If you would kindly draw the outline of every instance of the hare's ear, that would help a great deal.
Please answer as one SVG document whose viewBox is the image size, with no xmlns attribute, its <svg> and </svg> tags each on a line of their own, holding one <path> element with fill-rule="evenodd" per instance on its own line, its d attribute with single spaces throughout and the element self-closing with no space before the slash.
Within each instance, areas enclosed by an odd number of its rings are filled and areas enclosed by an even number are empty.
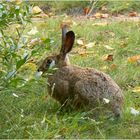
<svg viewBox="0 0 140 140">
<path fill-rule="evenodd" d="M 62 48 L 60 49 L 63 49 L 64 45 L 64 43 L 66 35 L 68 28 L 67 30 L 67 25 L 64 25 L 62 28 Z"/>
<path fill-rule="evenodd" d="M 64 57 L 68 52 L 70 52 L 73 46 L 75 38 L 75 35 L 73 31 L 70 31 L 66 33 L 65 38 L 63 43 L 64 43 L 60 52 Z"/>
</svg>

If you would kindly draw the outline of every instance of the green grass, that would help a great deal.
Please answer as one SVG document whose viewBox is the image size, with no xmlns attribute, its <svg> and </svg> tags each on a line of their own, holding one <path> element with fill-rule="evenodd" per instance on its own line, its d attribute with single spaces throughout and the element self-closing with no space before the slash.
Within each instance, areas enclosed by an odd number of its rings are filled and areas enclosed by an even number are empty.
<svg viewBox="0 0 140 140">
<path fill-rule="evenodd" d="M 39 5 L 45 12 L 49 12 L 50 11 L 55 12 L 55 14 L 62 13 L 73 14 L 71 13 L 75 14 L 75 12 L 80 14 L 82 13 L 84 8 L 87 7 L 91 7 L 92 5 L 93 4 L 89 1 L 67 1 L 69 0 L 62 1 L 58 1 L 60 2 L 53 0 L 55 1 L 42 1 Z M 138 1 L 131 0 L 127 1 L 107 0 L 96 0 L 96 4 L 94 6 L 93 11 L 96 12 L 101 10 L 103 6 L 106 7 L 107 11 L 108 12 L 112 14 L 116 14 L 121 13 L 125 14 L 131 12 L 131 11 L 135 11 L 139 12 L 140 2 Z M 30 1 L 30 4 L 37 5 L 38 5 L 38 2 L 32 1 Z"/>
<path fill-rule="evenodd" d="M 92 67 L 103 71 L 109 74 L 118 84 L 123 90 L 125 97 L 125 103 L 123 111 L 123 116 L 121 120 L 116 120 L 113 118 L 108 119 L 99 112 L 98 116 L 94 117 L 90 112 L 83 112 L 82 110 L 76 111 L 61 110 L 60 104 L 48 96 L 46 87 L 47 83 L 45 78 L 42 78 L 38 81 L 32 78 L 31 80 L 25 82 L 25 86 L 21 85 L 15 88 L 12 84 L 4 89 L 0 86 L 0 138 L 72 138 L 120 138 L 140 138 L 140 116 L 134 116 L 130 114 L 130 107 L 133 107 L 139 110 L 140 108 L 140 94 L 132 92 L 133 87 L 140 86 L 140 66 L 136 63 L 132 63 L 132 64 L 127 61 L 128 57 L 139 54 L 140 50 L 140 33 L 138 29 L 140 28 L 140 22 L 111 22 L 106 26 L 93 26 L 92 23 L 100 21 L 85 20 L 79 21 L 75 19 L 76 25 L 73 25 L 71 29 L 76 33 L 76 39 L 82 38 L 88 42 L 96 42 L 94 47 L 86 50 L 93 53 L 86 55 L 80 56 L 82 55 L 71 53 L 70 58 L 72 64 L 78 65 L 82 67 Z M 50 46 L 51 50 L 49 53 L 55 51 L 56 53 L 61 44 L 61 37 L 60 24 L 64 17 L 60 17 L 58 18 L 52 18 L 48 19 L 44 22 L 35 22 L 31 25 L 29 25 L 25 31 L 26 32 L 34 26 L 38 28 L 39 32 L 36 36 L 42 37 L 47 36 L 54 41 Z M 109 62 L 102 60 L 102 56 L 106 54 L 113 54 L 114 58 L 114 62 Z M 17 74 L 25 76 L 33 75 L 33 73 L 27 73 L 27 71 L 23 65 L 23 69 Z M 41 59 L 48 51 L 44 52 L 44 49 L 40 50 L 39 54 L 35 60 Z M 108 45 L 115 49 L 113 50 L 107 50 L 103 45 Z M 115 69 L 110 68 L 112 64 L 116 65 Z M 78 49 L 79 46 L 75 43 L 74 48 Z M 18 97 L 13 96 L 14 92 Z M 105 66 L 108 69 L 104 69 Z M 43 47 L 41 46 L 35 46 L 38 47 Z M 30 69 L 31 65 L 28 69 Z"/>
</svg>

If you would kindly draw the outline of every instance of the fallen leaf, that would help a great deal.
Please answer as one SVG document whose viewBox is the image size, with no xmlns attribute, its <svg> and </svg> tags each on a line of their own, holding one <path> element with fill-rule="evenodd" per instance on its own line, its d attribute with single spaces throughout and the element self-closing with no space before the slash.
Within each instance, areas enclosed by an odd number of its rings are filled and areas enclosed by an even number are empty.
<svg viewBox="0 0 140 140">
<path fill-rule="evenodd" d="M 137 56 L 133 56 L 128 58 L 128 62 L 133 63 L 134 62 L 138 62 L 136 61 L 140 60 L 140 55 L 135 55 Z"/>
<path fill-rule="evenodd" d="M 110 68 L 113 70 L 116 69 L 117 65 L 116 67 L 116 64 L 111 64 Z"/>
<path fill-rule="evenodd" d="M 87 49 L 88 48 L 92 48 L 95 44 L 97 42 L 91 42 L 85 45 Z"/>
<path fill-rule="evenodd" d="M 108 55 L 107 59 L 105 60 L 109 61 L 113 61 L 113 55 Z"/>
<path fill-rule="evenodd" d="M 32 13 L 35 14 L 41 13 L 42 11 L 38 6 L 34 6 L 32 9 Z"/>
<path fill-rule="evenodd" d="M 94 23 L 91 25 L 96 26 L 107 26 L 109 24 L 106 22 L 97 22 L 99 23 Z"/>
<path fill-rule="evenodd" d="M 140 93 L 140 87 L 136 87 L 131 91 L 138 93 Z"/>
<path fill-rule="evenodd" d="M 88 7 L 84 8 L 84 12 L 83 10 L 85 16 L 86 15 L 89 13 L 90 9 L 91 8 Z"/>
<path fill-rule="evenodd" d="M 135 11 L 129 13 L 130 18 L 131 17 L 136 17 L 137 16 L 137 12 L 133 12 Z"/>
<path fill-rule="evenodd" d="M 108 45 L 103 46 L 108 50 L 113 50 L 115 49 L 111 47 Z"/>
<path fill-rule="evenodd" d="M 78 39 L 77 42 L 78 45 L 84 45 L 84 43 L 82 39 Z"/>
<path fill-rule="evenodd" d="M 101 58 L 105 61 L 113 61 L 113 55 L 111 54 L 107 54 L 105 55 Z"/>
<path fill-rule="evenodd" d="M 105 13 L 106 14 L 101 13 L 97 12 L 99 13 L 96 13 L 92 16 L 98 19 L 103 18 L 108 18 L 109 16 L 109 14 Z"/>
<path fill-rule="evenodd" d="M 102 18 L 102 14 L 100 13 L 96 13 L 92 16 L 96 18 L 98 18 L 96 19 Z"/>
<path fill-rule="evenodd" d="M 137 110 L 132 107 L 130 109 L 130 113 L 135 116 L 139 115 L 140 114 L 138 110 Z"/>
</svg>

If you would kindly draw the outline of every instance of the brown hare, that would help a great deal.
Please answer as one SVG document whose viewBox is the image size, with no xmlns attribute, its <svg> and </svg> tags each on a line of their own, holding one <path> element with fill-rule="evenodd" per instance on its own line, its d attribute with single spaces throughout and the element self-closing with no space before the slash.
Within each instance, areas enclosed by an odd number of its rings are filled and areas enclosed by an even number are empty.
<svg viewBox="0 0 140 140">
<path fill-rule="evenodd" d="M 51 75 L 48 75 L 48 91 L 50 95 L 62 104 L 65 104 L 69 102 L 70 105 L 75 105 L 73 106 L 77 108 L 87 106 L 91 108 L 97 107 L 98 103 L 105 104 L 105 101 L 109 110 L 112 110 L 115 115 L 116 116 L 120 116 L 123 104 L 124 97 L 120 88 L 108 75 L 102 72 L 92 68 L 83 68 L 76 66 L 70 64 L 69 61 L 67 54 L 70 52 L 73 46 L 75 38 L 75 35 L 73 31 L 68 31 L 67 33 L 67 27 L 63 25 L 62 30 L 62 46 L 60 51 L 58 55 L 49 56 L 44 60 L 42 64 L 38 69 L 38 71 L 47 72 L 50 67 L 54 66 L 56 69 L 53 71 Z"/>
</svg>

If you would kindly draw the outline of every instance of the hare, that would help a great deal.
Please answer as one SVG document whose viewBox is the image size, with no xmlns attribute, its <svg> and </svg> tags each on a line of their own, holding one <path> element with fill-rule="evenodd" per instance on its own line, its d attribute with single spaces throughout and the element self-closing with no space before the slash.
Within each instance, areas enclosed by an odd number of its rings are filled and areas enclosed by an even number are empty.
<svg viewBox="0 0 140 140">
<path fill-rule="evenodd" d="M 53 66 L 56 68 L 51 75 L 48 75 L 48 91 L 50 95 L 62 104 L 69 103 L 77 108 L 87 106 L 92 109 L 92 108 L 97 107 L 97 103 L 106 104 L 103 102 L 106 102 L 108 109 L 112 111 L 115 116 L 120 116 L 123 104 L 124 98 L 122 91 L 118 85 L 110 78 L 110 76 L 102 72 L 92 68 L 80 68 L 82 67 L 72 65 L 69 63 L 68 54 L 72 49 L 74 43 L 75 37 L 75 35 L 73 31 L 68 31 L 67 33 L 67 26 L 63 26 L 62 29 L 62 46 L 60 51 L 58 55 L 49 56 L 44 60 L 42 64 L 38 69 L 38 71 L 46 72 Z"/>
</svg>

